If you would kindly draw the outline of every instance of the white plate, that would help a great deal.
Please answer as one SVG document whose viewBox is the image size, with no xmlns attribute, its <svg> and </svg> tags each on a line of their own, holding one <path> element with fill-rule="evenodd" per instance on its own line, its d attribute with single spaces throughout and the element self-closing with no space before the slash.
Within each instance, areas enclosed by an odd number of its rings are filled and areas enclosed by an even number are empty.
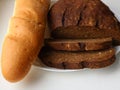
<svg viewBox="0 0 120 90">
<path fill-rule="evenodd" d="M 4 36 L 7 30 L 8 23 L 9 19 L 12 15 L 13 11 L 13 7 L 14 5 L 13 4 L 15 3 L 8 1 L 10 0 L 5 0 L 9 3 L 11 3 L 6 7 L 4 9 L 3 5 L 0 9 L 2 9 L 0 11 L 2 11 L 0 18 L 1 22 L 0 20 L 0 25 L 1 29 L 0 36 L 1 37 L 0 40 L 3 41 Z M 37 63 L 38 68 L 42 69 L 43 70 L 53 71 L 58 72 L 68 72 L 79 71 L 79 69 L 75 70 L 69 70 L 57 69 L 49 67 L 45 66 L 47 65 L 42 64 L 42 62 L 38 62 L 41 60 L 36 60 L 35 64 L 36 62 L 35 66 Z M 120 17 L 120 13 L 119 8 L 116 8 L 120 6 L 113 6 L 115 5 L 110 2 L 112 0 L 102 0 L 106 3 L 109 4 L 111 9 L 115 12 L 116 17 L 119 19 Z M 48 32 L 49 34 L 48 30 L 46 33 L 46 37 L 50 37 L 49 36 Z M 52 4 L 56 2 L 58 0 L 52 0 Z M 119 51 L 119 48 L 116 49 L 117 51 L 116 55 Z M 6 2 L 3 0 L 1 0 L 1 2 Z M 113 2 L 114 4 L 115 2 L 115 1 Z M 1 43 L 0 45 L 1 47 Z M 117 2 L 117 0 L 116 1 Z"/>
</svg>

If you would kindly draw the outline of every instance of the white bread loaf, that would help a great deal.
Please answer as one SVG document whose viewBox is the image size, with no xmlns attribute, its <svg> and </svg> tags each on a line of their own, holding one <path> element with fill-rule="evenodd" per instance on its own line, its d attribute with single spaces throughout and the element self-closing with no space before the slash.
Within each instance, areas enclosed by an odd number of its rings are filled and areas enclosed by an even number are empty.
<svg viewBox="0 0 120 90">
<path fill-rule="evenodd" d="M 10 22 L 7 34 L 4 40 L 4 41 L 2 49 L 2 55 L 1 59 L 2 73 L 6 80 L 10 81 L 11 82 L 16 82 L 24 78 L 28 72 L 34 60 L 36 59 L 39 52 L 42 46 L 42 45 L 44 38 L 44 33 L 46 25 L 46 20 L 49 7 L 50 3 L 50 0 L 16 0 L 15 3 L 14 15 L 13 16 L 10 20 Z"/>
</svg>

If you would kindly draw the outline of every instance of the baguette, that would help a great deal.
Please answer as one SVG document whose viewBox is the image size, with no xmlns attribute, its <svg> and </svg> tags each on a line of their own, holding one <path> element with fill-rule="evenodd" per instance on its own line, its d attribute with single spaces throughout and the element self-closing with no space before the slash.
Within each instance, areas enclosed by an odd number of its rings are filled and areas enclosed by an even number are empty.
<svg viewBox="0 0 120 90">
<path fill-rule="evenodd" d="M 46 25 L 46 19 L 49 7 L 50 1 L 51 0 L 16 0 L 15 5 L 14 14 L 12 18 L 10 19 L 9 28 L 3 43 L 2 52 L 1 63 L 2 69 L 2 73 L 5 79 L 9 81 L 10 82 L 16 82 L 22 80 L 30 70 L 32 64 L 36 58 L 42 46 L 42 45 L 44 38 L 44 33 Z"/>
</svg>

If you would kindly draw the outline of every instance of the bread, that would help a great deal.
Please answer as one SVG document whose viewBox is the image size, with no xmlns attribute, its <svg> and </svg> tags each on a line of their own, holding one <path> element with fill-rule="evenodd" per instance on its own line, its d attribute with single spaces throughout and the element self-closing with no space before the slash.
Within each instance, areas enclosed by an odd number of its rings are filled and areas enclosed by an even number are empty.
<svg viewBox="0 0 120 90">
<path fill-rule="evenodd" d="M 52 36 L 53 37 L 57 39 L 90 39 L 101 38 L 112 37 L 113 39 L 113 43 L 115 46 L 120 45 L 120 30 L 118 29 L 113 29 L 115 30 L 109 29 L 111 30 L 107 29 L 102 29 L 102 30 L 95 27 L 85 26 L 70 26 L 66 27 L 60 27 L 55 30 L 53 30 L 51 34 Z"/>
<path fill-rule="evenodd" d="M 103 38 L 89 39 L 47 39 L 45 40 L 45 44 L 46 46 L 55 50 L 71 51 L 85 51 L 98 50 L 107 49 L 112 47 L 112 38 L 108 37 L 110 38 Z"/>
<path fill-rule="evenodd" d="M 8 31 L 4 40 L 3 46 L 2 49 L 2 55 L 1 59 L 2 73 L 5 79 L 9 81 L 10 82 L 16 82 L 23 79 L 29 71 L 34 60 L 36 59 L 40 49 L 41 49 L 44 37 L 44 33 L 46 25 L 46 19 L 49 7 L 50 1 L 51 0 L 16 0 L 15 3 L 14 15 L 13 16 L 10 20 Z"/>
<path fill-rule="evenodd" d="M 112 49 L 112 45 L 120 45 L 120 29 L 119 22 L 112 11 L 100 0 L 58 0 L 51 8 L 48 15 L 49 27 L 50 27 L 52 39 L 49 39 L 45 40 L 45 45 L 39 54 L 39 57 L 45 65 L 56 68 L 65 69 L 73 69 L 92 68 L 102 68 L 111 65 L 115 60 L 115 51 L 113 47 Z"/>
<path fill-rule="evenodd" d="M 59 27 L 63 27 L 72 26 L 70 25 L 75 26 L 91 26 L 96 27 L 102 29 L 112 29 L 112 30 L 116 28 L 118 29 L 119 28 L 120 30 L 119 26 L 119 22 L 112 11 L 110 10 L 108 6 L 104 4 L 101 0 L 57 0 L 59 1 L 55 3 L 51 8 L 48 16 L 50 29 L 53 30 L 54 30 Z"/>
<path fill-rule="evenodd" d="M 92 68 L 96 69 L 97 68 L 101 68 L 111 65 L 113 62 L 114 64 L 115 58 L 115 50 L 112 48 L 104 50 L 96 51 L 78 52 L 74 52 L 60 51 L 54 50 L 44 47 L 41 51 L 39 55 L 39 57 L 45 65 L 46 65 L 50 67 L 58 68 L 63 69 L 79 69 L 88 68 Z"/>
<path fill-rule="evenodd" d="M 29 21 L 32 22 L 32 21 L 37 23 L 38 24 L 46 25 L 46 19 L 48 18 L 42 18 L 43 16 L 46 17 L 46 16 L 48 12 L 50 1 L 51 0 L 17 0 L 15 3 L 14 13 L 13 16 L 16 17 L 24 19 Z"/>
</svg>

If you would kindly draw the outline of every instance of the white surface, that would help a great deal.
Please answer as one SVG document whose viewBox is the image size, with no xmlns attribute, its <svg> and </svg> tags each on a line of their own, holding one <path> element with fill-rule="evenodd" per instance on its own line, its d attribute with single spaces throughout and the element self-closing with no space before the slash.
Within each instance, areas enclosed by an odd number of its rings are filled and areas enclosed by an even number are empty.
<svg viewBox="0 0 120 90">
<path fill-rule="evenodd" d="M 10 83 L 5 80 L 2 75 L 0 70 L 0 90 L 120 90 L 120 60 L 120 53 L 118 53 L 116 62 L 111 66 L 103 69 L 95 70 L 86 69 L 75 72 L 68 72 L 62 73 L 45 71 L 40 69 L 39 67 L 35 67 L 33 66 L 31 70 L 24 80 L 23 80 L 20 82 L 13 84 Z M 0 52 L 1 54 L 1 49 L 3 38 L 7 30 L 8 22 L 9 19 L 12 14 L 13 7 L 14 3 L 14 0 L 0 0 Z M 116 15 L 119 20 L 120 20 L 120 9 L 119 0 L 103 0 L 106 4 L 110 6 L 110 7 Z"/>
</svg>

